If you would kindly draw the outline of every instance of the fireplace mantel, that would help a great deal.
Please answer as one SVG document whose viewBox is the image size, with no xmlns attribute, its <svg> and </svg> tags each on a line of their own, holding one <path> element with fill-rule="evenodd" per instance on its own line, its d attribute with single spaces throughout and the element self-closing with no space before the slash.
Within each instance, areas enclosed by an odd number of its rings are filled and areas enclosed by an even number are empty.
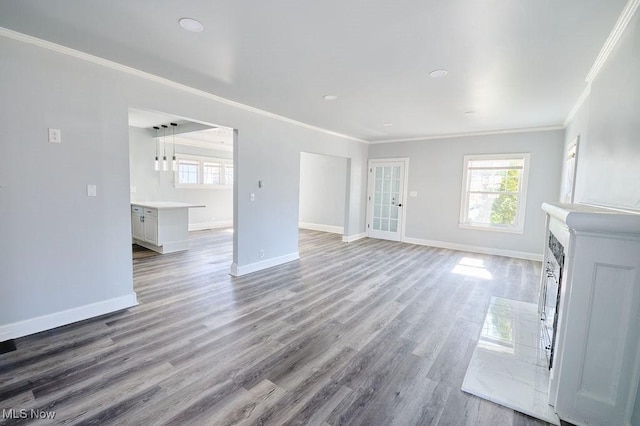
<svg viewBox="0 0 640 426">
<path fill-rule="evenodd" d="M 584 231 L 602 233 L 615 234 L 619 233 L 626 234 L 636 234 L 640 236 L 640 212 L 610 208 L 584 204 L 544 203 L 541 208 L 550 215 L 566 225 L 567 228 L 576 231 Z"/>
<path fill-rule="evenodd" d="M 550 376 L 549 401 L 561 419 L 580 425 L 606 424 L 628 425 L 631 417 L 640 378 L 640 213 L 582 204 L 545 203 L 542 207 L 547 214 L 547 222 L 545 244 L 549 241 L 549 235 L 553 234 L 564 247 L 565 260 L 560 291 L 554 361 Z M 545 264 L 549 255 L 549 250 L 545 250 Z"/>
</svg>

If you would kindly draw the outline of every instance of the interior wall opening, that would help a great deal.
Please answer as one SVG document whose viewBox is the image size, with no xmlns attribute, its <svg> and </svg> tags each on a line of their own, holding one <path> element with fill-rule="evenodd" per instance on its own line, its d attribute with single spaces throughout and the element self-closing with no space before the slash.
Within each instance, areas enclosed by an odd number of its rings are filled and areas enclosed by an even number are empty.
<svg viewBox="0 0 640 426">
<path fill-rule="evenodd" d="M 345 235 L 345 221 L 348 216 L 347 209 L 348 183 L 348 158 L 305 152 L 301 152 L 300 157 L 299 223 L 299 229 L 304 229 Z"/>
<path fill-rule="evenodd" d="M 129 108 L 129 121 L 130 198 L 132 211 L 132 246 L 134 259 L 187 250 L 194 232 L 203 231 L 233 233 L 233 194 L 235 171 L 233 147 L 235 130 L 224 126 L 190 119 L 167 113 Z M 230 262 L 232 257 L 231 251 L 228 255 Z"/>
</svg>

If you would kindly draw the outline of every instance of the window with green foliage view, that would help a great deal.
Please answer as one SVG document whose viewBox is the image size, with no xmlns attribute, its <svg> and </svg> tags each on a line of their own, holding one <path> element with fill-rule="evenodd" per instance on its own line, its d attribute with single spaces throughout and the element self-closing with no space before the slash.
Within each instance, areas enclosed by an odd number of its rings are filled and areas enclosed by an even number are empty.
<svg viewBox="0 0 640 426">
<path fill-rule="evenodd" d="M 522 232 L 524 224 L 524 214 L 526 202 L 526 187 L 529 159 L 529 154 L 497 154 L 495 155 L 469 155 L 464 157 L 464 167 L 461 216 L 460 223 L 461 227 L 494 230 L 500 230 L 510 232 Z"/>
</svg>

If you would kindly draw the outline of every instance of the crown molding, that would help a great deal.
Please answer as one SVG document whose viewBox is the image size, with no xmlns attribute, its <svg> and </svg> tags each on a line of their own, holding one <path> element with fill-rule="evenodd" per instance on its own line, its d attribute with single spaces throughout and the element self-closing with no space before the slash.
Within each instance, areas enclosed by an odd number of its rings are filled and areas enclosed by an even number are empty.
<svg viewBox="0 0 640 426">
<path fill-rule="evenodd" d="M 520 133 L 537 132 L 559 130 L 566 128 L 562 125 L 555 125 L 553 126 L 512 129 L 492 130 L 479 132 L 473 132 L 450 134 L 432 135 L 428 136 L 399 139 L 394 139 L 368 142 L 371 144 L 396 143 L 443 139 L 466 137 L 494 135 L 505 134 Z"/>
<path fill-rule="evenodd" d="M 621 36 L 637 9 L 640 3 L 640 0 L 628 0 L 628 1 L 623 10 L 609 36 L 602 48 L 591 69 L 587 75 L 585 80 L 589 85 L 593 82 L 611 53 L 619 41 Z"/>
<path fill-rule="evenodd" d="M 599 73 L 612 52 L 618 43 L 623 33 L 631 19 L 634 15 L 640 4 L 640 0 L 628 0 L 615 25 L 600 51 L 595 61 L 585 79 L 587 85 L 568 114 L 562 126 L 566 128 L 575 116 L 590 94 L 591 90 L 591 85 Z"/>
<path fill-rule="evenodd" d="M 280 121 L 300 127 L 338 137 L 362 143 L 369 143 L 364 140 L 308 124 L 234 101 L 171 80 L 112 61 L 35 37 L 2 27 L 0 27 L 0 36 L 40 47 L 52 51 L 69 56 L 108 68 L 126 73 L 156 83 L 236 108 Z"/>
</svg>

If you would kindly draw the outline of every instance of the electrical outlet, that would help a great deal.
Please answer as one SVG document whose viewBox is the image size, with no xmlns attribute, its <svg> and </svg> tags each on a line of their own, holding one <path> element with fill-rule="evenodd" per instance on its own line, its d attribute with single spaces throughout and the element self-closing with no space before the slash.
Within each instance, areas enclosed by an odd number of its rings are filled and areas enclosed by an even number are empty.
<svg viewBox="0 0 640 426">
<path fill-rule="evenodd" d="M 48 131 L 48 139 L 50 143 L 61 143 L 61 131 L 62 130 L 58 129 L 49 128 Z"/>
<path fill-rule="evenodd" d="M 264 258 L 265 252 L 264 254 L 264 250 L 260 250 L 259 252 L 259 256 L 260 258 Z"/>
<path fill-rule="evenodd" d="M 93 184 L 88 184 L 87 187 L 87 196 L 90 197 L 96 197 L 97 195 L 97 186 Z"/>
</svg>

